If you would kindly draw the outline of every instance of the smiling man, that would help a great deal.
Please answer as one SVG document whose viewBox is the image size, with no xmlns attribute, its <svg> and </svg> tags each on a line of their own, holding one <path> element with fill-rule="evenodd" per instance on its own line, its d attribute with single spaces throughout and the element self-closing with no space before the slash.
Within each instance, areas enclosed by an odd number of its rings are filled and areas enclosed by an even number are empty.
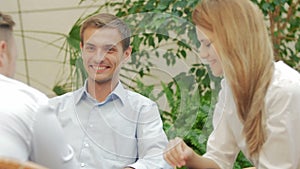
<svg viewBox="0 0 300 169">
<path fill-rule="evenodd" d="M 57 115 L 64 129 L 69 141 L 75 150 L 77 158 L 82 168 L 95 169 L 114 169 L 129 168 L 144 169 L 167 168 L 171 167 L 163 160 L 162 154 L 164 149 L 167 144 L 167 138 L 163 130 L 160 115 L 156 103 L 141 95 L 124 88 L 119 78 L 119 73 L 122 66 L 130 57 L 132 50 L 130 46 L 130 30 L 124 22 L 113 15 L 109 14 L 98 14 L 87 19 L 82 25 L 80 34 L 81 38 L 80 46 L 82 51 L 82 56 L 83 64 L 88 76 L 83 87 L 78 90 L 51 99 L 51 105 L 57 108 Z"/>
</svg>

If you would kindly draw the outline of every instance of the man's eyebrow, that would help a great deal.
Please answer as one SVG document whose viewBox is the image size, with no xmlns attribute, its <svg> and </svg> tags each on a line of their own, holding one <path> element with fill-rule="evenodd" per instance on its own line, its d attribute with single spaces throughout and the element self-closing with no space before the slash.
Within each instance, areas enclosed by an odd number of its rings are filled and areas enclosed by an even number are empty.
<svg viewBox="0 0 300 169">
<path fill-rule="evenodd" d="M 114 44 L 106 44 L 99 46 L 99 47 L 107 49 L 112 49 L 113 48 L 114 49 L 118 47 Z M 96 45 L 92 43 L 87 42 L 86 41 L 85 46 L 96 46 Z"/>
<path fill-rule="evenodd" d="M 103 46 L 106 48 L 116 48 L 116 45 L 114 44 L 107 44 Z"/>
<path fill-rule="evenodd" d="M 96 46 L 94 44 L 87 42 L 86 41 L 85 45 L 94 46 Z"/>
</svg>

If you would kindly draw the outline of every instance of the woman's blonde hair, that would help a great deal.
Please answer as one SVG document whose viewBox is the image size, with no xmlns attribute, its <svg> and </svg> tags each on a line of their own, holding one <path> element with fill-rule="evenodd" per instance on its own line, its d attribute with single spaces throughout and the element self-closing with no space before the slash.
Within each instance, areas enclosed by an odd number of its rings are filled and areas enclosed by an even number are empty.
<svg viewBox="0 0 300 169">
<path fill-rule="evenodd" d="M 228 82 L 232 91 L 238 115 L 244 126 L 243 130 L 248 148 L 250 156 L 257 155 L 265 141 L 265 136 L 263 124 L 263 118 L 265 111 L 265 98 L 269 84 L 272 78 L 273 72 L 273 50 L 269 35 L 265 24 L 263 15 L 259 8 L 249 0 L 202 0 L 202 2 L 196 6 L 192 16 L 195 24 L 200 27 L 211 31 L 214 35 L 218 52 L 223 69 L 224 75 Z"/>
</svg>

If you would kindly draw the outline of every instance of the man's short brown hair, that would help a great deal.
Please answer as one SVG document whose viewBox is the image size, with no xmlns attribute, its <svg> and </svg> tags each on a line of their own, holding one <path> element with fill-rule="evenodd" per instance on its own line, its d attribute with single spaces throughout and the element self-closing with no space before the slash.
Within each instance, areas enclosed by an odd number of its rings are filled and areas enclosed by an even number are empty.
<svg viewBox="0 0 300 169">
<path fill-rule="evenodd" d="M 122 39 L 122 44 L 123 50 L 126 50 L 130 45 L 130 37 L 131 35 L 129 27 L 126 24 L 126 23 L 117 17 L 111 14 L 106 13 L 102 13 L 90 17 L 85 21 L 84 22 L 81 27 L 80 32 L 81 43 L 84 44 L 84 42 L 83 35 L 85 30 L 90 27 L 93 28 L 101 28 L 105 27 L 106 28 L 110 28 L 117 29 L 121 35 Z"/>
<path fill-rule="evenodd" d="M 13 28 L 13 27 L 15 24 L 15 23 L 12 19 L 10 15 L 5 14 L 1 12 L 0 13 L 0 40 L 8 41 L 10 38 L 12 34 Z"/>
</svg>

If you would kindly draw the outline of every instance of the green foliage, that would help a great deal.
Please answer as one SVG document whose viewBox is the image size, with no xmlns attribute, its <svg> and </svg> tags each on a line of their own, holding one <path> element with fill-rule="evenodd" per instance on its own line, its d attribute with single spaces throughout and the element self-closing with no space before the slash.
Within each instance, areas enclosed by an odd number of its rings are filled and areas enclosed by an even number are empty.
<svg viewBox="0 0 300 169">
<path fill-rule="evenodd" d="M 270 24 L 269 29 L 274 47 L 275 59 L 278 60 L 282 60 L 300 72 L 300 67 L 299 63 L 300 59 L 300 0 L 259 0 L 261 1 L 255 0 L 251 0 L 255 3 L 259 5 L 267 19 L 268 19 Z"/>
</svg>

